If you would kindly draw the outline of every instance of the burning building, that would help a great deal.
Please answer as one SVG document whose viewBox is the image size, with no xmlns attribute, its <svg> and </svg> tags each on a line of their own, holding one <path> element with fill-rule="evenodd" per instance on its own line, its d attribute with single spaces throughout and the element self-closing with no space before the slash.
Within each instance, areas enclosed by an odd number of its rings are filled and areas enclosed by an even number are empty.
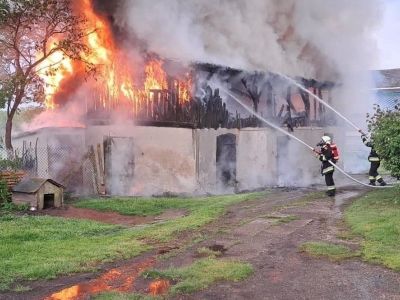
<svg viewBox="0 0 400 300">
<path fill-rule="evenodd" d="M 45 85 L 45 105 L 47 110 L 28 126 L 27 131 L 16 136 L 14 144 L 33 160 L 28 171 L 36 176 L 53 178 L 74 192 L 88 194 L 104 193 L 118 195 L 132 195 L 178 193 L 200 194 L 247 190 L 277 185 L 289 185 L 304 186 L 319 180 L 318 164 L 307 149 L 302 149 L 283 135 L 275 132 L 232 102 L 220 87 L 227 89 L 242 98 L 245 103 L 274 123 L 285 126 L 310 144 L 315 144 L 328 126 L 335 126 L 335 119 L 324 107 L 274 73 L 249 71 L 225 67 L 212 63 L 197 63 L 185 64 L 164 58 L 149 49 L 136 37 L 128 37 L 135 40 L 127 43 L 126 33 L 114 24 L 113 5 L 102 1 L 82 0 L 79 7 L 89 21 L 89 26 L 86 43 L 91 50 L 85 60 L 97 67 L 94 76 L 88 78 L 82 63 L 55 56 L 43 63 L 42 67 L 60 62 L 56 72 L 44 72 L 40 75 Z M 333 81 L 308 79 L 297 77 L 298 81 L 315 94 L 329 102 L 333 101 L 332 90 L 334 86 Z M 306 57 L 313 47 L 305 43 L 299 56 Z M 294 29 L 289 26 L 282 38 L 283 43 Z"/>
</svg>

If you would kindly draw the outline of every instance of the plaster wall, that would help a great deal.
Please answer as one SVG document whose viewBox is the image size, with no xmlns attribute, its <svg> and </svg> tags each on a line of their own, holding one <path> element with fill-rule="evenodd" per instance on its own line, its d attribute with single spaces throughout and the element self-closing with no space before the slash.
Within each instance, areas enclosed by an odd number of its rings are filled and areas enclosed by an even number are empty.
<svg viewBox="0 0 400 300">
<path fill-rule="evenodd" d="M 112 169 L 116 171 L 120 169 L 134 167 L 132 185 L 122 192 L 115 190 L 111 193 L 115 195 L 151 195 L 167 193 L 180 194 L 192 194 L 225 193 L 248 190 L 278 185 L 285 186 L 307 186 L 318 183 L 323 183 L 323 178 L 320 174 L 320 163 L 309 149 L 280 133 L 268 128 L 220 129 L 195 129 L 137 126 L 130 124 L 109 126 L 91 126 L 85 129 L 45 129 L 19 137 L 16 141 L 22 145 L 22 140 L 29 141 L 34 141 L 38 138 L 39 145 L 45 148 L 49 145 L 58 144 L 63 140 L 72 141 L 82 156 L 90 146 L 100 146 L 104 153 L 104 139 L 108 137 L 114 140 L 115 148 L 112 152 L 111 161 L 114 166 L 122 166 Z M 217 137 L 226 133 L 234 134 L 236 138 L 236 187 L 226 188 L 218 181 L 216 163 Z M 327 129 L 317 128 L 296 128 L 293 134 L 312 146 L 316 144 Z M 37 167 L 44 169 L 48 168 L 48 162 L 43 159 Z M 129 137 L 133 143 L 124 143 L 125 147 L 118 144 Z M 118 176 L 113 176 L 105 180 L 118 180 Z M 127 156 L 132 157 L 132 161 L 127 160 Z M 120 153 L 117 149 L 124 149 Z"/>
<path fill-rule="evenodd" d="M 104 137 L 129 137 L 133 138 L 133 144 L 132 151 L 134 159 L 134 179 L 128 194 L 133 195 L 149 195 L 166 193 L 166 192 L 179 194 L 192 193 L 196 190 L 197 185 L 196 180 L 196 162 L 195 151 L 196 143 L 193 130 L 181 128 L 149 127 L 137 127 L 133 126 L 93 126 L 88 128 L 86 132 L 86 146 L 90 145 L 103 144 Z M 122 166 L 126 165 L 125 155 L 117 153 L 119 151 L 114 151 L 112 157 L 112 164 L 118 164 Z M 105 180 L 113 180 L 111 177 Z"/>
</svg>

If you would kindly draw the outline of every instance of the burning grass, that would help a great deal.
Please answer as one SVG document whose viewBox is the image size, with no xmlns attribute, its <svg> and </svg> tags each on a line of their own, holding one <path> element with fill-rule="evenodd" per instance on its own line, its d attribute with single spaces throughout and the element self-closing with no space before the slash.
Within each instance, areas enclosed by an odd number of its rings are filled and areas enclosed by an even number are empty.
<svg viewBox="0 0 400 300">
<path fill-rule="evenodd" d="M 367 261 L 375 263 L 379 263 L 400 272 L 400 204 L 397 200 L 399 196 L 397 189 L 385 189 L 372 192 L 354 202 L 345 212 L 345 220 L 354 234 L 358 235 L 363 237 L 361 256 Z"/>
<path fill-rule="evenodd" d="M 141 202 L 145 202 L 146 212 L 155 214 L 165 209 L 178 207 L 188 209 L 190 215 L 161 223 L 129 228 L 90 221 L 66 219 L 46 216 L 19 216 L 7 215 L 0 218 L 0 290 L 11 289 L 14 283 L 23 280 L 49 279 L 64 274 L 93 270 L 101 263 L 134 257 L 140 253 L 147 250 L 161 242 L 168 241 L 184 231 L 196 229 L 212 221 L 222 214 L 228 205 L 265 196 L 264 192 L 203 198 L 179 199 L 175 198 L 157 199 L 133 199 L 132 203 L 119 199 L 97 200 L 88 201 L 93 204 L 97 202 L 101 205 L 105 200 L 110 210 L 115 205 L 119 210 L 133 212 L 136 207 L 142 207 Z M 125 205 L 125 209 L 121 208 L 121 203 Z M 162 204 L 161 200 L 167 202 Z"/>
</svg>

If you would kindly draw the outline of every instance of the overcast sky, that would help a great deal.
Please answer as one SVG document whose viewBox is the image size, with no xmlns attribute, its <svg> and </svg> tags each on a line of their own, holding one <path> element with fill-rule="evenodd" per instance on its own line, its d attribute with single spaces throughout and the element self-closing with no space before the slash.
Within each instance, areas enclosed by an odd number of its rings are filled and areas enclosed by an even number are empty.
<svg viewBox="0 0 400 300">
<path fill-rule="evenodd" d="M 400 0 L 385 0 L 386 4 L 383 22 L 381 27 L 376 34 L 377 36 L 377 41 L 380 52 L 379 56 L 380 60 L 378 66 L 373 68 L 380 69 L 400 68 Z"/>
</svg>

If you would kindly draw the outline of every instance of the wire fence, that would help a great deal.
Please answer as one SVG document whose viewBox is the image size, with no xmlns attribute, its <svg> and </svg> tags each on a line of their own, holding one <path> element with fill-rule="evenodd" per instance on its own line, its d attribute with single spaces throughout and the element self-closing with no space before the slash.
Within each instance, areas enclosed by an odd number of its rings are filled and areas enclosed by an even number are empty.
<svg viewBox="0 0 400 300">
<path fill-rule="evenodd" d="M 38 146 L 38 143 L 30 144 L 24 142 L 21 147 L 16 147 L 12 154 L 3 149 L 0 150 L 0 179 L 6 180 L 11 188 L 17 183 L 19 177 L 28 178 L 49 178 L 54 180 L 63 185 L 67 192 L 77 195 L 91 195 L 103 193 L 104 185 L 104 164 L 100 162 L 104 157 L 95 152 L 93 147 L 86 149 L 79 148 L 68 145 L 56 146 Z"/>
</svg>

